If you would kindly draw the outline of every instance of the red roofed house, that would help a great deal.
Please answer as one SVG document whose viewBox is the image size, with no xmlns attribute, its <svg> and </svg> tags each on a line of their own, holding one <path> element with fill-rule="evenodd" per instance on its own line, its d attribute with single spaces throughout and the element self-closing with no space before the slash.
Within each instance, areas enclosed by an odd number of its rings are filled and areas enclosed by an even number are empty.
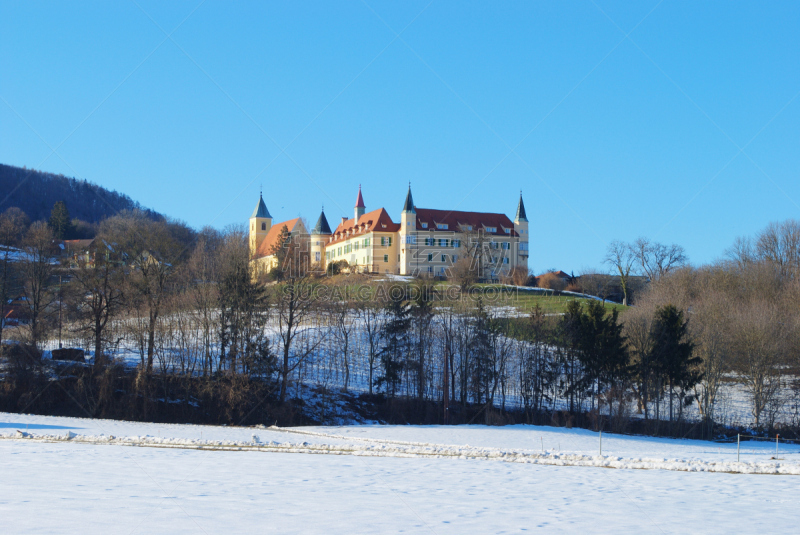
<svg viewBox="0 0 800 535">
<path fill-rule="evenodd" d="M 309 238 L 311 260 L 324 269 L 328 263 L 345 260 L 353 270 L 374 273 L 393 273 L 407 275 L 447 276 L 450 268 L 461 258 L 477 256 L 475 250 L 480 248 L 484 278 L 496 278 L 511 271 L 514 267 L 521 266 L 527 271 L 528 257 L 528 222 L 521 194 L 513 223 L 505 214 L 415 208 L 409 185 L 399 224 L 395 223 L 383 207 L 367 213 L 360 186 L 352 219 L 343 218 L 332 232 L 323 211 Z M 273 226 L 262 197 L 251 219 L 250 231 L 251 249 L 255 262 L 261 262 L 267 271 L 271 268 L 268 253 L 280 231 L 275 228 L 285 224 L 291 233 L 305 232 L 299 218 Z"/>
</svg>

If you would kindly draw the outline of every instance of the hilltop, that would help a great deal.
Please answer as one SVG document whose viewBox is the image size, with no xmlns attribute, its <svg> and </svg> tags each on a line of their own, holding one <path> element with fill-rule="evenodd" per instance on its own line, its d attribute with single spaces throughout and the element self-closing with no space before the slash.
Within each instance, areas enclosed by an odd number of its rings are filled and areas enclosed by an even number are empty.
<svg viewBox="0 0 800 535">
<path fill-rule="evenodd" d="M 140 210 L 155 220 L 164 220 L 164 215 L 144 207 L 124 194 L 110 190 L 87 181 L 35 170 L 0 164 L 0 191 L 5 192 L 0 199 L 0 212 L 10 207 L 19 207 L 33 221 L 49 219 L 54 204 L 58 201 L 65 201 L 71 217 L 92 224 L 125 210 Z"/>
</svg>

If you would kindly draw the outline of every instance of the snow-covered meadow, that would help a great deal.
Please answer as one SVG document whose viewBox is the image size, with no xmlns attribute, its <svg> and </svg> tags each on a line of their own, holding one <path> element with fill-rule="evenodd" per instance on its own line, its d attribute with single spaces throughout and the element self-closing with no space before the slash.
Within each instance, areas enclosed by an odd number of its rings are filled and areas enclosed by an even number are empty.
<svg viewBox="0 0 800 535">
<path fill-rule="evenodd" d="M 774 443 L 743 442 L 737 463 L 735 445 L 698 441 L 603 435 L 601 456 L 599 435 L 585 430 L 527 426 L 494 428 L 479 426 L 355 426 L 312 428 L 244 428 L 123 422 L 0 413 L 0 456 L 3 468 L 0 480 L 0 513 L 6 533 L 102 532 L 167 533 L 270 532 L 281 533 L 508 533 L 539 529 L 561 532 L 607 533 L 612 532 L 678 533 L 791 532 L 796 524 L 800 485 L 800 448 L 781 443 L 776 459 Z"/>
</svg>

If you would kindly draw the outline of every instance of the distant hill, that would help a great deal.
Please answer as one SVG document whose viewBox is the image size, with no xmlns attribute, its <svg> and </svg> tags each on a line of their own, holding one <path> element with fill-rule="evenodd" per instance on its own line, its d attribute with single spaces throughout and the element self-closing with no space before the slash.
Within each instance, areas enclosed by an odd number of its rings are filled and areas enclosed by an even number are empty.
<svg viewBox="0 0 800 535">
<path fill-rule="evenodd" d="M 58 201 L 65 201 L 71 217 L 90 223 L 96 223 L 121 211 L 139 209 L 155 220 L 164 220 L 164 215 L 143 207 L 125 194 L 109 190 L 87 181 L 39 171 L 0 164 L 0 213 L 13 206 L 24 211 L 32 221 L 49 219 L 54 204 Z"/>
</svg>

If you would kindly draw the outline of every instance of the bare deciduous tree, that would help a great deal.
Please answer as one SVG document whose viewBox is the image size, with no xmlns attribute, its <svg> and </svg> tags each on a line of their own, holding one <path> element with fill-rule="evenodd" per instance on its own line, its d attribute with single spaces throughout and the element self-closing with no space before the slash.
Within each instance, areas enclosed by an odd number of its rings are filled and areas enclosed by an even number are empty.
<svg viewBox="0 0 800 535">
<path fill-rule="evenodd" d="M 664 275 L 686 264 L 688 260 L 685 254 L 684 248 L 680 245 L 674 244 L 668 246 L 657 242 L 653 242 L 646 238 L 639 238 L 631 246 L 632 253 L 641 270 L 642 274 L 649 278 L 653 282 L 657 281 Z"/>
<path fill-rule="evenodd" d="M 109 237 L 110 243 L 101 238 L 96 240 L 88 257 L 80 260 L 76 269 L 72 270 L 72 284 L 77 293 L 73 302 L 82 323 L 81 329 L 91 334 L 94 341 L 94 365 L 97 370 L 103 368 L 107 363 L 103 348 L 106 327 L 110 319 L 116 315 L 123 305 L 123 279 L 125 275 L 120 254 L 115 247 L 113 240 Z"/>
<path fill-rule="evenodd" d="M 278 322 L 281 356 L 281 360 L 279 364 L 280 386 L 280 401 L 285 402 L 290 376 L 293 371 L 312 355 L 323 339 L 320 335 L 309 339 L 312 330 L 308 322 L 316 311 L 319 297 L 308 277 L 297 277 L 289 276 L 282 284 L 275 286 L 275 294 L 273 298 L 276 308 Z"/>
<path fill-rule="evenodd" d="M 604 261 L 607 264 L 613 267 L 619 275 L 621 287 L 623 292 L 623 305 L 628 305 L 628 281 L 635 262 L 635 257 L 633 248 L 628 244 L 616 240 L 609 244 Z"/>
<path fill-rule="evenodd" d="M 52 230 L 46 223 L 41 221 L 33 223 L 24 236 L 22 249 L 24 253 L 21 270 L 22 274 L 22 286 L 24 297 L 24 302 L 30 322 L 29 331 L 30 341 L 32 345 L 38 346 L 43 337 L 48 315 L 48 308 L 54 301 L 55 295 L 51 290 L 51 279 L 55 267 L 53 259 L 54 246 Z"/>
<path fill-rule="evenodd" d="M 3 338 L 3 315 L 5 311 L 5 305 L 8 301 L 12 290 L 17 284 L 14 258 L 15 254 L 14 249 L 19 246 L 28 223 L 25 214 L 17 208 L 11 207 L 0 215 L 0 345 Z"/>
<path fill-rule="evenodd" d="M 384 315 L 379 303 L 367 302 L 359 302 L 356 313 L 361 322 L 361 326 L 366 335 L 367 341 L 368 378 L 369 382 L 369 393 L 373 394 L 374 372 L 376 360 L 378 356 L 385 319 Z"/>
</svg>

